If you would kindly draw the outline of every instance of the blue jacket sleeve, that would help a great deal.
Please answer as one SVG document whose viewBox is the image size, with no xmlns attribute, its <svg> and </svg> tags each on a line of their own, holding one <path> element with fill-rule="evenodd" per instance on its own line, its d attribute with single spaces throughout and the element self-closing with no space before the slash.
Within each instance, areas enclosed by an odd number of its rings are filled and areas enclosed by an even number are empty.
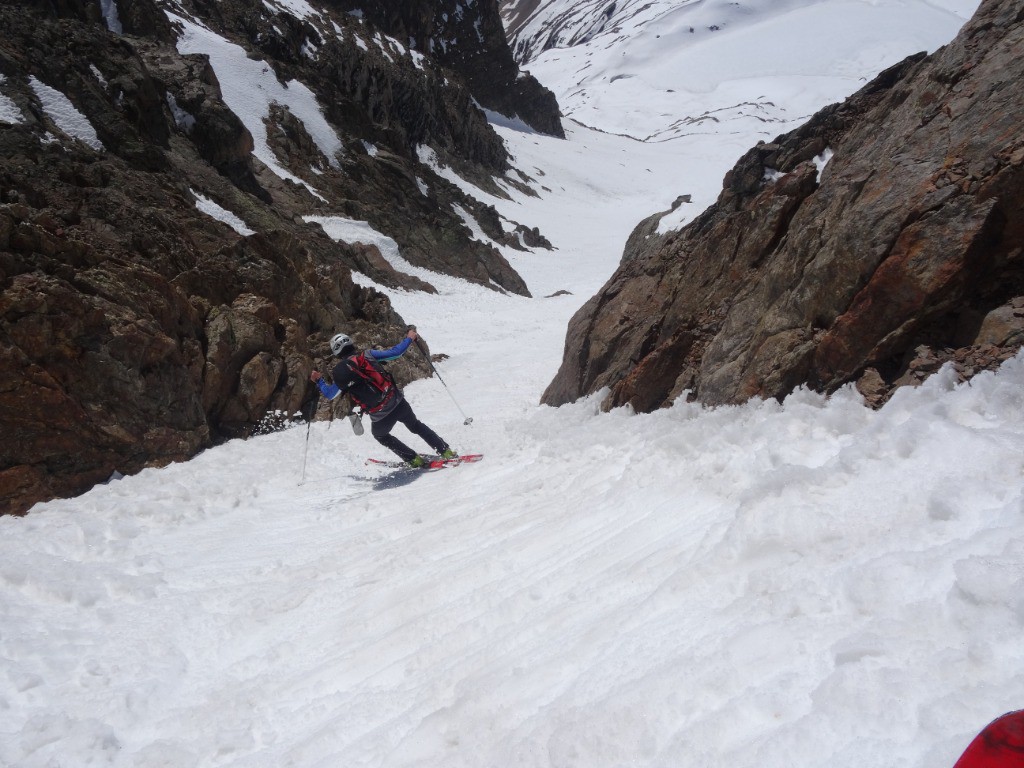
<svg viewBox="0 0 1024 768">
<path fill-rule="evenodd" d="M 384 350 L 367 350 L 366 354 L 372 356 L 375 360 L 382 361 L 388 361 L 396 359 L 405 353 L 409 346 L 412 342 L 412 338 L 406 337 L 399 343 L 390 349 Z"/>
<path fill-rule="evenodd" d="M 321 378 L 316 381 L 316 383 L 324 397 L 330 400 L 336 399 L 340 392 L 340 388 L 335 384 L 328 384 Z"/>
</svg>

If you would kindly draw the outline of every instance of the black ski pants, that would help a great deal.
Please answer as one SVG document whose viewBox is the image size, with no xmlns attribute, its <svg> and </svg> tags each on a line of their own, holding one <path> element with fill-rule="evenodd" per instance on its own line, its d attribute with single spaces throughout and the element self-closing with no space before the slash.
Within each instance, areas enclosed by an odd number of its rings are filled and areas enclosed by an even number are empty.
<svg viewBox="0 0 1024 768">
<path fill-rule="evenodd" d="M 397 407 L 378 421 L 371 421 L 371 433 L 378 442 L 398 455 L 402 460 L 407 462 L 411 461 L 417 456 L 416 452 L 400 440 L 390 434 L 396 423 L 401 423 L 411 432 L 420 437 L 432 448 L 440 454 L 450 447 L 431 429 L 417 418 L 408 402 L 404 399 Z"/>
</svg>

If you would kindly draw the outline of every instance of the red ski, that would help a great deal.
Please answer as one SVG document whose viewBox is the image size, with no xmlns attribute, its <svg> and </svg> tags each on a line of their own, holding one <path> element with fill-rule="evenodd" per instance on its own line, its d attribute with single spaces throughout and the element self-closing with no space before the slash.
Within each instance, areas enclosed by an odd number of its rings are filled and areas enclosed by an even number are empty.
<svg viewBox="0 0 1024 768">
<path fill-rule="evenodd" d="M 1024 710 L 1019 710 L 1001 716 L 985 727 L 971 743 L 953 768 L 1024 768 Z"/>
<path fill-rule="evenodd" d="M 435 470 L 458 465 L 458 464 L 475 462 L 483 459 L 483 454 L 467 454 L 448 459 L 443 459 L 437 456 L 423 456 L 425 462 L 423 466 L 418 468 L 413 468 L 405 462 L 394 460 L 386 460 L 371 458 L 366 460 L 368 464 L 399 469 L 408 469 L 412 471 Z"/>
<path fill-rule="evenodd" d="M 433 469 L 438 469 L 446 467 L 455 466 L 464 463 L 470 463 L 478 461 L 483 458 L 483 454 L 467 454 L 448 459 L 444 459 L 440 458 L 434 459 L 429 462 L 428 468 Z"/>
</svg>

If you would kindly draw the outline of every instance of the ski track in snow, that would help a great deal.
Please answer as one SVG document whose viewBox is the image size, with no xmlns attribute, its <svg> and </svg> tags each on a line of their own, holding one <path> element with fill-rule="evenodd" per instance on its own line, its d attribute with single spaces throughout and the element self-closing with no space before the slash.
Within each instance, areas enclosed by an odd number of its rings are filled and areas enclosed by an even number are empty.
<svg viewBox="0 0 1024 768">
<path fill-rule="evenodd" d="M 311 767 L 364 766 L 652 766 L 950 766 L 982 724 L 1019 705 L 1024 683 L 1024 355 L 959 387 L 947 369 L 916 390 L 901 390 L 881 412 L 868 411 L 850 388 L 828 399 L 801 390 L 786 400 L 710 410 L 684 402 L 653 414 L 600 413 L 601 394 L 554 410 L 536 404 L 560 362 L 567 321 L 614 270 L 632 226 L 682 193 L 692 193 L 694 215 L 717 195 L 722 174 L 758 134 L 752 122 L 734 134 L 647 144 L 568 123 L 565 143 L 523 131 L 509 121 L 498 130 L 542 197 L 491 198 L 465 185 L 509 219 L 539 226 L 558 250 L 506 254 L 538 299 L 509 296 L 422 270 L 438 296 L 381 289 L 446 359 L 436 365 L 450 391 L 432 377 L 406 389 L 417 414 L 460 450 L 486 454 L 477 464 L 420 474 L 371 468 L 363 460 L 388 453 L 338 420 L 226 444 L 184 463 L 143 472 L 0 522 L 0 765 Z M 328 231 L 377 237 L 360 222 L 324 218 Z M 467 428 L 449 393 L 475 422 Z M 789 108 L 813 110 L 813 95 Z"/>
<path fill-rule="evenodd" d="M 686 403 L 651 415 L 598 414 L 595 400 L 480 423 L 458 435 L 490 455 L 480 464 L 403 477 L 410 482 L 380 489 L 360 457 L 372 443 L 351 437 L 344 423 L 313 425 L 306 484 L 296 486 L 306 429 L 230 443 L 187 463 L 140 473 L 73 500 L 52 502 L 23 520 L 4 520 L 2 583 L 5 611 L 0 647 L 8 672 L 2 700 L 28 715 L 18 740 L 4 741 L 8 764 L 43 765 L 53 754 L 104 754 L 116 765 L 157 758 L 175 765 L 419 765 L 820 764 L 824 745 L 806 733 L 829 732 L 828 764 L 950 764 L 959 742 L 996 701 L 1010 709 L 1021 683 L 1024 432 L 1023 357 L 1000 372 L 955 389 L 948 370 L 918 390 L 902 392 L 881 413 L 868 412 L 850 390 L 830 400 L 800 392 L 788 400 L 708 411 Z M 417 408 L 453 431 L 427 381 L 409 388 Z"/>
</svg>

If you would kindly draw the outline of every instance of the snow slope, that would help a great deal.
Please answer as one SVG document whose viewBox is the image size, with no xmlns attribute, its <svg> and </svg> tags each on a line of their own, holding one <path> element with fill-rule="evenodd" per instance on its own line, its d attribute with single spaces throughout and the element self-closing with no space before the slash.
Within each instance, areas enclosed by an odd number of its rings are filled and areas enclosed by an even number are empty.
<svg viewBox="0 0 1024 768">
<path fill-rule="evenodd" d="M 724 174 L 745 150 L 760 140 L 768 141 L 798 126 L 822 107 L 847 97 L 883 69 L 920 50 L 933 51 L 950 40 L 978 6 L 978 0 L 742 0 L 627 0 L 611 4 L 551 0 L 513 4 L 531 12 L 516 34 L 521 41 L 556 41 L 555 48 L 533 52 L 525 67 L 555 94 L 565 117 L 573 123 L 651 143 L 664 143 L 664 156 L 684 158 L 679 162 L 660 161 L 661 177 L 652 179 L 651 189 L 663 190 L 658 208 L 666 210 L 678 195 L 690 194 L 693 201 L 662 221 L 662 231 L 679 228 L 715 200 Z"/>
<path fill-rule="evenodd" d="M 958 387 L 947 370 L 873 413 L 848 389 L 829 399 L 801 391 L 786 400 L 711 410 L 683 403 L 650 415 L 599 411 L 597 397 L 553 410 L 536 404 L 559 363 L 567 320 L 612 272 L 631 226 L 677 193 L 713 194 L 732 137 L 700 156 L 686 140 L 646 143 L 573 125 L 567 141 L 498 128 L 541 196 L 492 201 L 505 215 L 540 227 L 558 250 L 506 254 L 526 280 L 537 299 L 508 296 L 428 272 L 439 295 L 387 291 L 398 310 L 449 358 L 437 364 L 448 390 L 434 377 L 406 389 L 418 415 L 460 450 L 485 452 L 481 463 L 430 473 L 381 472 L 363 461 L 386 452 L 341 420 L 228 443 L 189 461 L 112 482 L 78 498 L 38 505 L 25 519 L 0 518 L 0 766 L 440 767 L 785 766 L 949 766 L 986 721 L 1021 704 L 1024 674 L 1024 356 Z M 377 237 L 361 222 L 323 220 L 336 236 Z"/>
<path fill-rule="evenodd" d="M 541 4 L 518 34 L 523 41 L 557 41 L 553 49 L 532 52 L 525 66 L 554 92 L 565 115 L 588 126 L 641 139 L 660 141 L 697 134 L 748 131 L 752 122 L 760 123 L 765 135 L 783 133 L 821 107 L 854 92 L 867 78 L 918 50 L 932 50 L 951 39 L 977 6 L 976 0 L 949 1 L 938 4 L 923 0 L 742 0 L 650 0 L 596 5 L 552 0 Z"/>
<path fill-rule="evenodd" d="M 41 82 L 33 75 L 29 80 L 30 85 L 42 108 L 59 129 L 71 137 L 80 140 L 93 149 L 99 151 L 104 150 L 104 146 L 98 137 L 94 128 L 86 116 L 81 113 L 64 93 Z"/>
</svg>

